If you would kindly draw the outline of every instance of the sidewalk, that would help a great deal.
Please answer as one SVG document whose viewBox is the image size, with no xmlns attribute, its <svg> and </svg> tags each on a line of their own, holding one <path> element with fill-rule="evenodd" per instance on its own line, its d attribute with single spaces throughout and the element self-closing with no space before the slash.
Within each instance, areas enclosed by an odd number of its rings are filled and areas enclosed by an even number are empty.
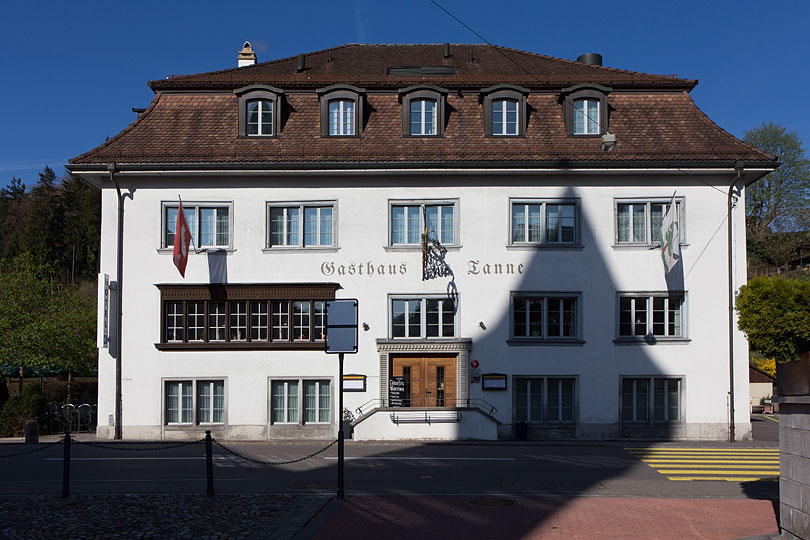
<svg viewBox="0 0 810 540">
<path fill-rule="evenodd" d="M 772 502 L 768 500 L 683 498 L 599 498 L 519 497 L 449 496 L 445 497 L 425 496 L 355 496 L 345 500 L 316 532 L 311 531 L 313 540 L 351 539 L 356 540 L 413 540 L 444 540 L 454 538 L 469 540 L 489 540 L 494 538 L 532 540 L 583 540 L 606 539 L 683 540 L 687 539 L 722 540 L 749 538 L 769 538 L 779 532 Z M 310 538 L 308 534 L 295 537 Z"/>
</svg>

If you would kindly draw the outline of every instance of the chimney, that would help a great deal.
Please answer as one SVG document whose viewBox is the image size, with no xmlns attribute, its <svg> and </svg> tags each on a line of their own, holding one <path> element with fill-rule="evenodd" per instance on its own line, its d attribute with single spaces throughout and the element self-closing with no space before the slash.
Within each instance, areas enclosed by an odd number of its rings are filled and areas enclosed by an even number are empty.
<svg viewBox="0 0 810 540">
<path fill-rule="evenodd" d="M 451 54 L 450 53 L 450 44 L 448 43 L 444 43 L 444 59 L 446 59 L 450 58 Z"/>
<path fill-rule="evenodd" d="M 247 66 L 254 65 L 257 61 L 256 55 L 253 50 L 250 43 L 245 40 L 243 48 L 238 54 L 238 67 L 242 67 Z"/>
<path fill-rule="evenodd" d="M 297 57 L 297 64 L 296 71 L 300 73 L 304 71 L 305 69 L 305 55 L 303 54 L 298 54 Z"/>
<path fill-rule="evenodd" d="M 577 62 L 583 63 L 587 65 L 602 66 L 602 58 L 601 54 L 595 53 L 588 53 L 581 55 L 577 58 Z"/>
</svg>

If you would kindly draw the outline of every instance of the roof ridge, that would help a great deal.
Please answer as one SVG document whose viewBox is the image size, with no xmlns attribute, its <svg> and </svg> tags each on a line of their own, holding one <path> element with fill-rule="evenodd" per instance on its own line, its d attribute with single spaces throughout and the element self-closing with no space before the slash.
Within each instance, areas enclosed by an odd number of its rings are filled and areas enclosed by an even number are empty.
<svg viewBox="0 0 810 540">
<path fill-rule="evenodd" d="M 559 61 L 578 66 L 586 66 L 590 68 L 606 70 L 627 74 L 649 76 L 670 80 L 694 81 L 697 83 L 696 79 L 682 79 L 678 77 L 672 77 L 665 75 L 623 69 L 600 65 L 585 64 L 576 60 L 570 60 L 565 58 L 548 55 L 531 51 L 525 51 L 520 49 L 516 49 L 499 45 L 492 45 L 492 47 L 519 53 L 526 55 L 534 56 L 556 61 Z"/>
<path fill-rule="evenodd" d="M 180 75 L 175 77 L 168 77 L 165 79 L 155 79 L 147 83 L 151 88 L 153 83 L 160 83 L 166 80 L 175 80 L 190 77 L 195 77 L 203 75 L 216 75 L 241 70 L 250 69 L 252 68 L 294 60 L 297 56 L 286 56 L 288 57 L 279 58 L 262 62 L 258 62 L 248 66 L 239 66 L 217 70 L 204 72 Z M 336 50 L 354 46 L 360 44 L 352 43 L 349 43 L 305 53 L 303 54 L 319 54 L 327 52 L 331 50 Z"/>
</svg>

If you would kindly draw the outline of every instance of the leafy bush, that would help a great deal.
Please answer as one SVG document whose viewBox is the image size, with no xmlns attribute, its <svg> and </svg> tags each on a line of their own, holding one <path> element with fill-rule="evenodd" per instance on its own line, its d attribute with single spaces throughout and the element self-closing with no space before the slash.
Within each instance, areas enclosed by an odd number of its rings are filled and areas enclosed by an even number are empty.
<svg viewBox="0 0 810 540">
<path fill-rule="evenodd" d="M 47 401 L 37 384 L 28 384 L 21 394 L 10 397 L 6 402 L 0 414 L 0 436 L 7 437 L 20 436 L 24 434 L 26 420 L 38 420 L 40 426 L 45 426 L 47 410 Z"/>
<path fill-rule="evenodd" d="M 802 281 L 780 278 L 759 277 L 752 280 L 740 289 L 736 308 L 739 315 L 738 327 L 746 334 L 751 346 L 765 356 L 773 358 L 780 363 L 798 360 L 801 353 L 810 351 L 810 281 Z"/>
</svg>

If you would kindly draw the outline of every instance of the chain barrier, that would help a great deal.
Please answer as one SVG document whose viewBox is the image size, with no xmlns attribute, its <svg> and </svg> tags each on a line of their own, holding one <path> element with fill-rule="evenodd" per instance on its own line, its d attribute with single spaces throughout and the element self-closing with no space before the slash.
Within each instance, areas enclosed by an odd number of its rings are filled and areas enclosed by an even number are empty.
<svg viewBox="0 0 810 540">
<path fill-rule="evenodd" d="M 213 442 L 228 453 L 247 461 L 254 463 L 265 465 L 286 465 L 301 462 L 314 457 L 324 452 L 338 442 L 337 438 L 328 445 L 307 456 L 291 460 L 285 461 L 271 462 L 259 460 L 245 456 L 226 447 L 217 440 L 212 438 Z"/>
<path fill-rule="evenodd" d="M 202 443 L 206 440 L 204 438 L 198 440 L 182 442 L 177 444 L 165 445 L 141 448 L 130 448 L 120 443 L 102 443 L 83 441 L 76 439 L 72 439 L 72 443 L 93 447 L 111 450 L 140 452 L 141 451 L 154 451 L 170 449 L 188 446 L 196 444 Z"/>
<path fill-rule="evenodd" d="M 50 443 L 45 444 L 36 448 L 16 453 L 0 455 L 0 458 L 7 458 L 20 456 L 34 453 L 54 446 L 58 444 L 64 444 L 64 438 L 57 441 Z"/>
</svg>

